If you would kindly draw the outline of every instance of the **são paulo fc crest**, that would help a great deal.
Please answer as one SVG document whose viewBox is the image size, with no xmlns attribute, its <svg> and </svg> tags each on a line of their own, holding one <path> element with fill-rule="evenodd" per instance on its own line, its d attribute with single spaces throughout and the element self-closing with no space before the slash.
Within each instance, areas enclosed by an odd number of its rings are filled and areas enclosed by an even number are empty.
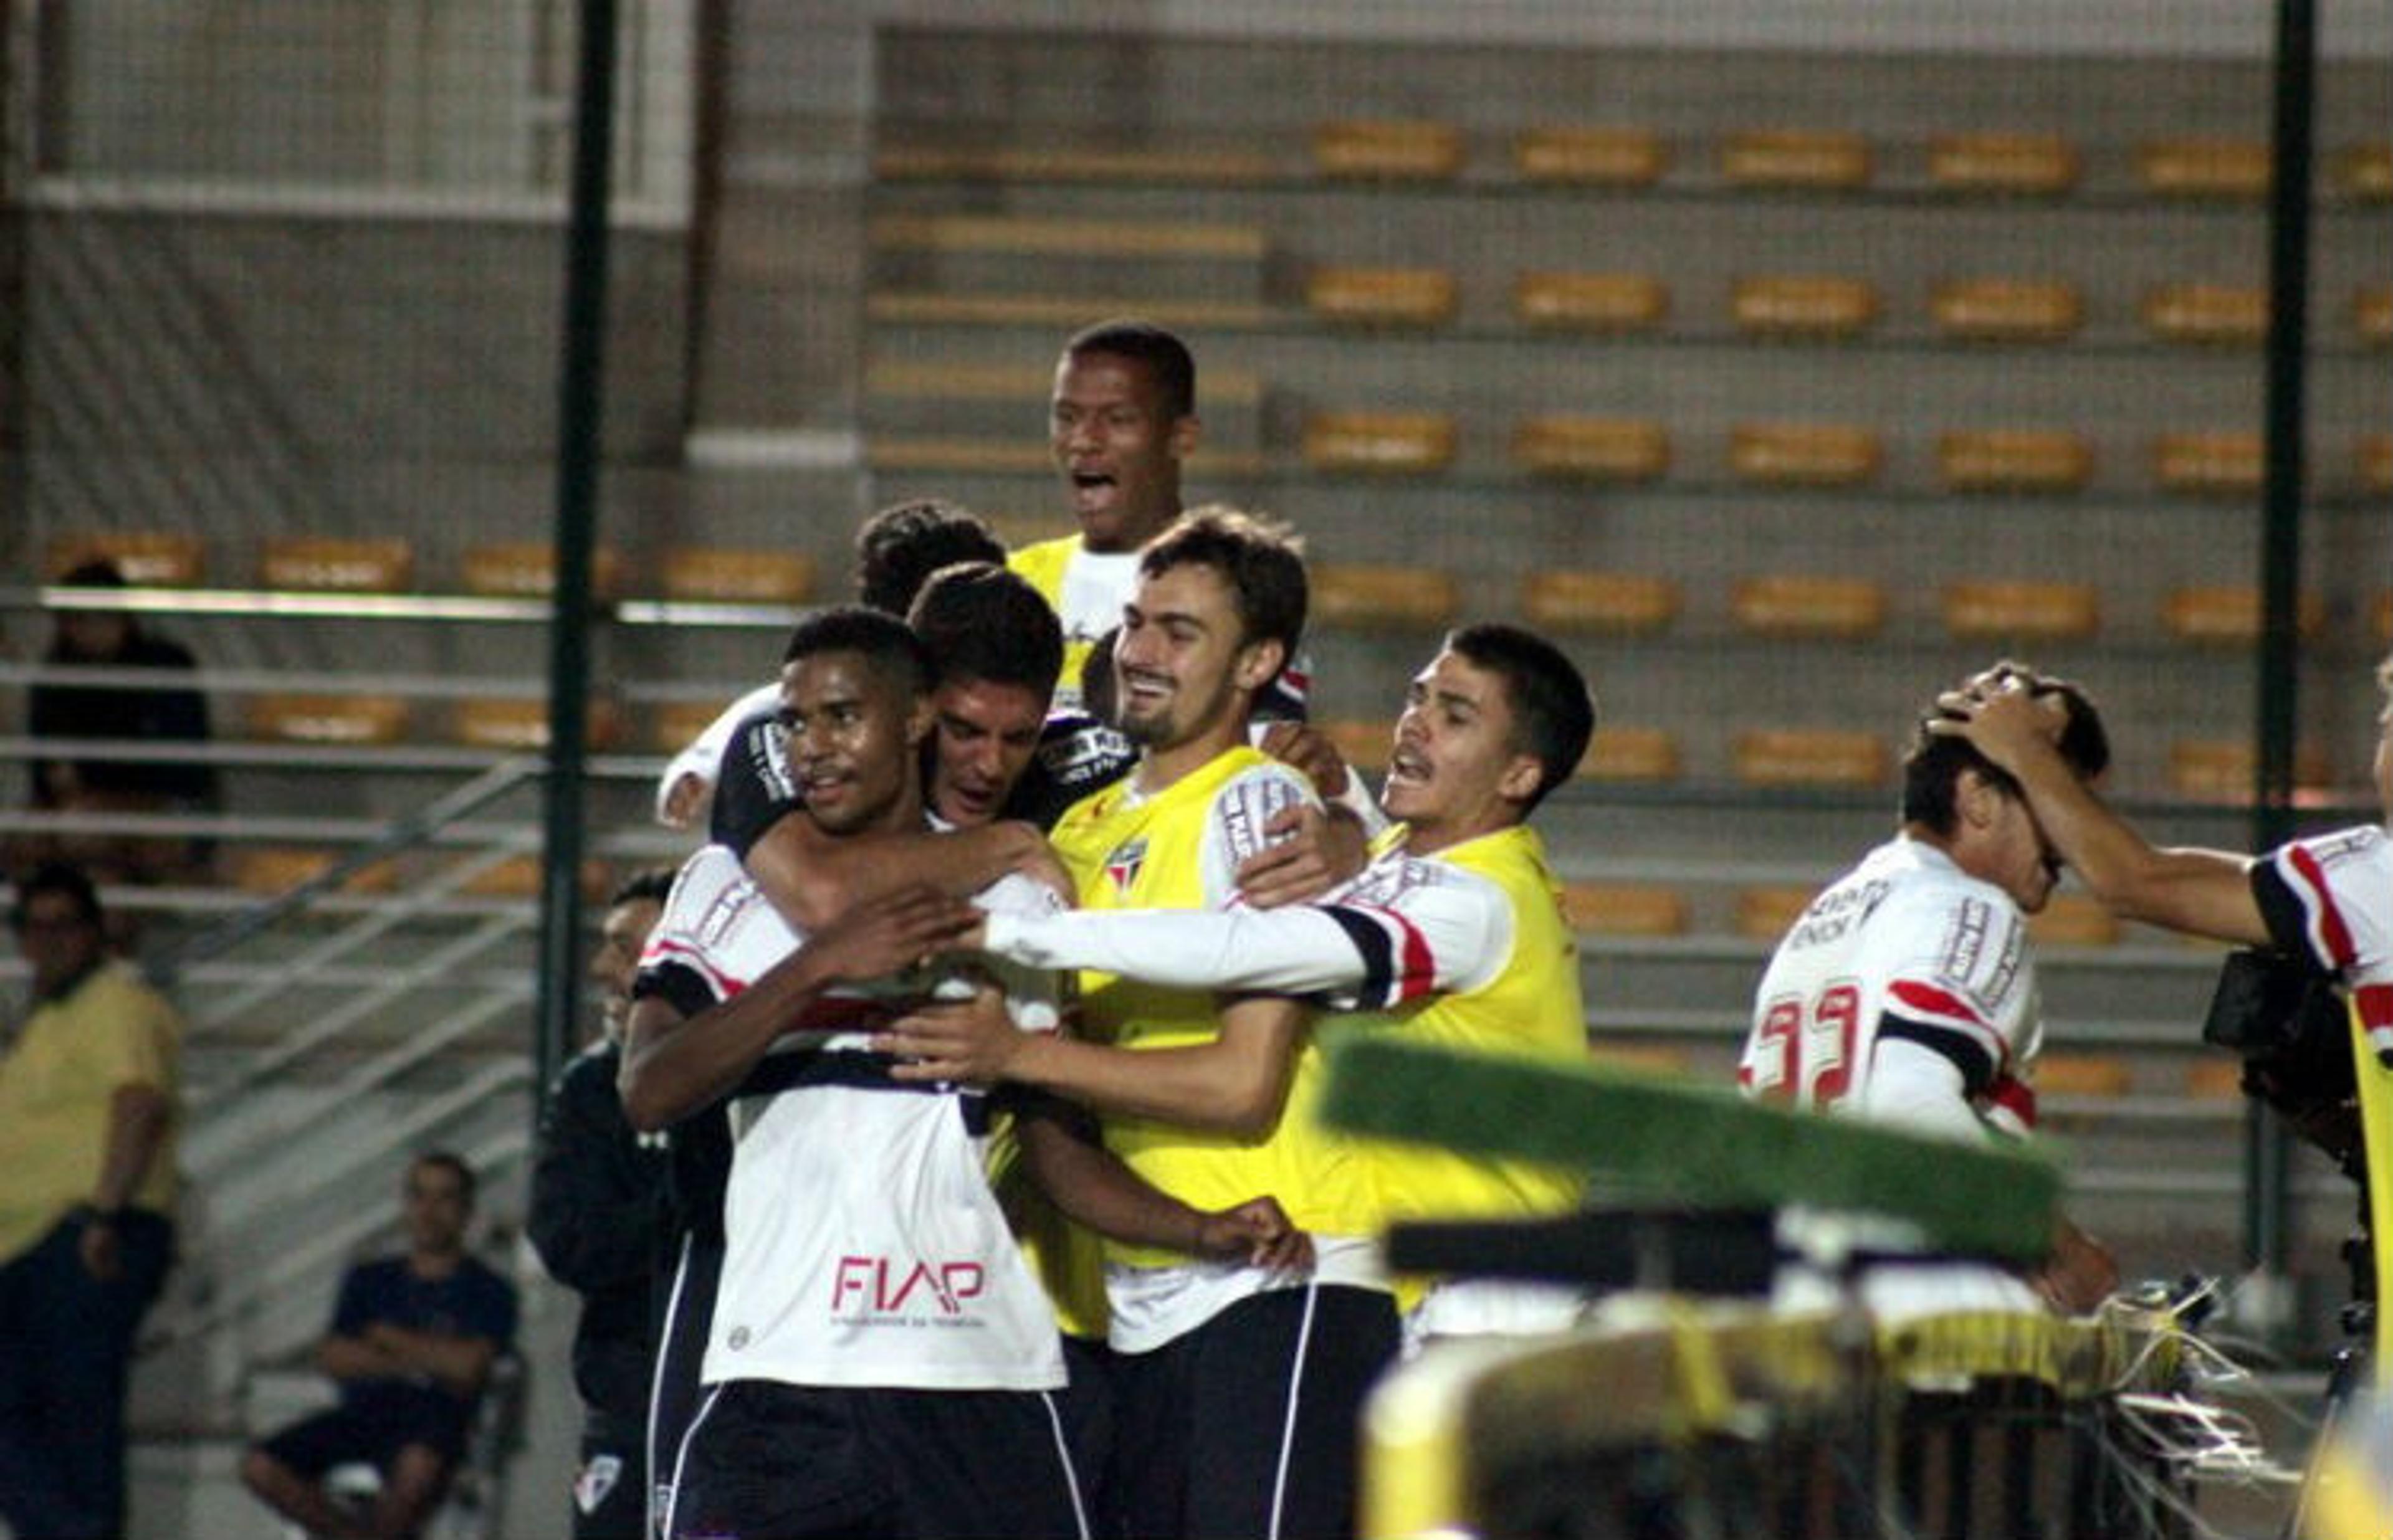
<svg viewBox="0 0 2393 1540">
<path fill-rule="evenodd" d="M 1126 895 L 1135 882 L 1143 866 L 1148 843 L 1143 836 L 1132 840 L 1118 847 L 1105 858 L 1105 870 L 1117 894 Z"/>
</svg>

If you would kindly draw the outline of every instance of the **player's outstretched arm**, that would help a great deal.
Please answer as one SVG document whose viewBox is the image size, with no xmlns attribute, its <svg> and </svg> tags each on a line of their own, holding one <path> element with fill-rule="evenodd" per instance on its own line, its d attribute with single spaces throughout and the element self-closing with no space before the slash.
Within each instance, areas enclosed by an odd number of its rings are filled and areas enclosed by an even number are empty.
<svg viewBox="0 0 2393 1540">
<path fill-rule="evenodd" d="M 836 985 L 886 975 L 951 945 L 976 920 L 978 910 L 942 893 L 917 886 L 857 907 L 761 974 L 742 992 L 687 1018 L 660 996 L 647 995 L 636 1001 L 630 1017 L 619 1082 L 627 1118 L 640 1132 L 657 1131 L 710 1104 L 735 1088 L 775 1041 L 820 996 Z"/>
<path fill-rule="evenodd" d="M 828 836 L 800 809 L 778 819 L 743 855 L 742 865 L 783 918 L 802 932 L 817 931 L 857 904 L 911 886 L 930 886 L 954 897 L 967 896 L 1018 870 L 1070 895 L 1068 884 L 1040 830 L 1026 822 L 1001 821 L 974 829 L 940 832 L 873 833 L 843 837 Z"/>
<path fill-rule="evenodd" d="M 2056 717 L 2025 690 L 2013 686 L 1943 695 L 1938 703 L 1953 716 L 1929 724 L 1932 733 L 1963 737 L 2019 781 L 2048 839 L 2102 902 L 2123 916 L 2189 933 L 2251 945 L 2267 945 L 2271 938 L 2249 881 L 2247 858 L 2221 851 L 2153 847 L 2079 778 L 2053 745 Z"/>
<path fill-rule="evenodd" d="M 1033 1178 L 1067 1218 L 1116 1241 L 1277 1270 L 1309 1268 L 1313 1259 L 1310 1236 L 1296 1227 L 1275 1199 L 1264 1195 L 1220 1211 L 1202 1211 L 1165 1194 L 1136 1175 L 1063 1108 L 1032 1107 L 1016 1123 L 1025 1158 Z"/>
</svg>

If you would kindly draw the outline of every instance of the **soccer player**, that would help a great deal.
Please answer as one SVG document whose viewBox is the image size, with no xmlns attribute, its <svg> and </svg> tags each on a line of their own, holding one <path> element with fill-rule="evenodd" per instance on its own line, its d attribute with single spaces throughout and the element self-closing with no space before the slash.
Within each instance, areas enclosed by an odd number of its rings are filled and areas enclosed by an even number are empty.
<svg viewBox="0 0 2393 1540">
<path fill-rule="evenodd" d="M 2378 1057 L 2393 1064 L 2393 837 L 2384 821 L 2297 839 L 2255 858 L 2203 849 L 2153 847 L 2067 770 L 2066 753 L 2050 739 L 2056 724 L 2044 701 L 2012 676 L 1994 675 L 1941 699 L 1950 716 L 1933 728 L 1968 743 L 2017 780 L 2050 840 L 2103 903 L 2125 917 L 2214 939 L 2282 949 L 2326 972 L 2353 1000 Z M 2383 819 L 2393 823 L 2393 658 L 2375 671 L 2383 698 L 2373 770 Z"/>
<path fill-rule="evenodd" d="M 1550 642 L 1513 626 L 1484 624 L 1456 631 L 1413 682 L 1397 724 L 1382 802 L 1401 826 L 1357 880 L 1308 906 L 1281 908 L 1082 910 L 1045 917 L 989 916 L 977 941 L 994 954 L 1023 964 L 1079 968 L 1183 989 L 1256 990 L 1311 995 L 1429 1044 L 1564 1062 L 1583 1059 L 1586 1042 L 1577 953 L 1542 842 L 1527 820 L 1544 797 L 1572 776 L 1594 728 L 1594 705 L 1581 672 Z M 1527 1164 L 1389 1147 L 1373 1153 L 1389 1217 L 1518 1218 L 1568 1210 L 1578 1197 L 1575 1176 Z M 1069 1057 L 1112 1051 L 1002 1032 L 985 1013 L 936 1006 L 894 1024 L 883 1044 L 912 1060 L 900 1077 L 1013 1080 L 1067 1091 L 1077 1085 Z M 1566 1325 L 1579 1307 L 1577 1293 L 1478 1283 L 1442 1284 L 1406 1319 L 1420 1338 Z"/>
<path fill-rule="evenodd" d="M 2045 908 L 2064 864 L 2017 780 L 1963 739 L 1934 731 L 1935 711 L 1919 721 L 1905 756 L 1900 831 L 1811 901 L 1777 946 L 1758 990 L 1737 1080 L 1748 1095 L 1964 1142 L 2024 1136 L 2034 1121 L 2031 1065 L 2042 1039 L 2034 960 L 2026 918 Z M 1988 1267 L 1905 1265 L 1863 1278 L 1864 1299 L 1880 1312 L 1987 1310 L 2090 1309 L 2115 1281 L 2115 1270 L 2089 1239 L 2065 1225 L 2056 1259 L 2032 1281 Z M 2047 702 L 2058 730 L 2056 759 L 2068 780 L 2088 783 L 2108 767 L 2111 748 L 2099 711 L 2077 685 L 2007 664 L 2018 690 Z"/>
</svg>

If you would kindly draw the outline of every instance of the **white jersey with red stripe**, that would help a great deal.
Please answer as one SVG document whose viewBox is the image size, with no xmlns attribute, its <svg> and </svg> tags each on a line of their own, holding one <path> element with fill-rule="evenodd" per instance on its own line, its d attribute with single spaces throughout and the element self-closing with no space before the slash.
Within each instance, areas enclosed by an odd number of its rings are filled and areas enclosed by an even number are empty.
<svg viewBox="0 0 2393 1540">
<path fill-rule="evenodd" d="M 2021 1128 L 2033 1118 L 2024 1069 L 2040 1043 L 2040 1012 L 2033 955 L 2021 913 L 2002 889 L 1964 873 L 1941 849 L 1900 836 L 1876 849 L 1811 902 L 1781 942 L 1759 987 L 1737 1077 L 1747 1094 L 1932 1133 L 1970 1138 Z"/>
<path fill-rule="evenodd" d="M 886 1057 L 869 1052 L 869 1033 L 889 1011 L 870 991 L 830 996 L 792 1024 L 729 1100 L 734 1149 L 725 1200 L 726 1254 L 701 1373 L 705 1383 L 760 1378 L 798 1385 L 951 1390 L 1052 1390 L 1066 1381 L 1052 1307 L 1021 1257 L 984 1172 L 984 1099 L 953 1087 L 902 1087 L 888 1080 Z M 643 957 L 641 992 L 663 994 L 688 1014 L 736 996 L 803 941 L 749 879 L 727 846 L 702 849 L 685 865 Z M 1056 1018 L 1053 974 L 1003 969 L 1010 1010 L 1025 1030 L 1053 1029 Z M 1004 878 L 974 900 L 989 910 L 1056 907 L 1054 895 L 1027 879 Z M 926 978 L 889 993 L 906 998 L 940 985 Z"/>
<path fill-rule="evenodd" d="M 2277 944 L 2308 958 L 2334 975 L 2354 1001 L 2379 1059 L 2393 1065 L 2393 837 L 2384 826 L 2367 825 L 2290 842 L 2260 857 L 2252 869 L 2253 891 Z"/>
</svg>

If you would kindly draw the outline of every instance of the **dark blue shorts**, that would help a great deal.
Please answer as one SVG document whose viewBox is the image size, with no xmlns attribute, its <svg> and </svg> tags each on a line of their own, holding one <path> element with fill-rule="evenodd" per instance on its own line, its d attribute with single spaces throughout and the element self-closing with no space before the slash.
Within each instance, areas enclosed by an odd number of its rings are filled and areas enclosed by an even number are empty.
<svg viewBox="0 0 2393 1540">
<path fill-rule="evenodd" d="M 400 1386 L 392 1391 L 355 1395 L 339 1406 L 301 1419 L 272 1435 L 258 1445 L 268 1455 L 311 1479 L 338 1465 L 361 1461 L 386 1470 L 400 1449 L 412 1445 L 424 1445 L 452 1465 L 463 1454 L 472 1408 L 438 1391 Z"/>
</svg>

